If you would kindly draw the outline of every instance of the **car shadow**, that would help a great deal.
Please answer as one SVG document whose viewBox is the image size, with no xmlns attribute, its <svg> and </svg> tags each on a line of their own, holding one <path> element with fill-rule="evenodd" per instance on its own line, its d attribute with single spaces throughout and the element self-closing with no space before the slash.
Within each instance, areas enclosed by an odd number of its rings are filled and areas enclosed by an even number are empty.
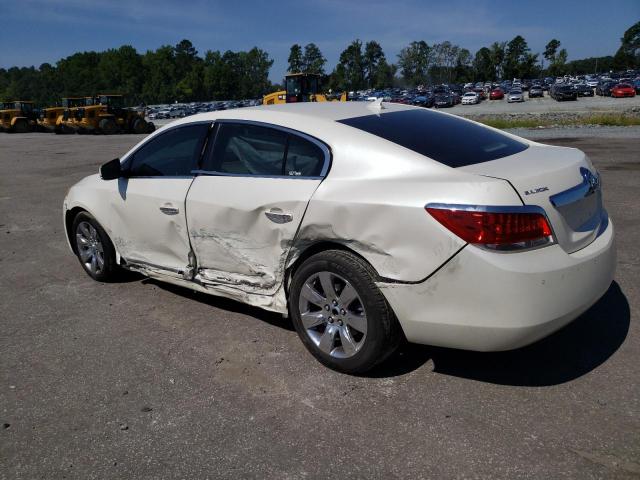
<svg viewBox="0 0 640 480">
<path fill-rule="evenodd" d="M 223 297 L 211 295 L 196 291 L 187 288 L 166 283 L 149 278 L 145 278 L 142 282 L 144 284 L 151 284 L 157 287 L 188 299 L 194 301 L 213 307 L 235 313 L 247 315 L 258 319 L 270 325 L 294 332 L 295 329 L 290 319 L 284 317 L 279 313 L 267 311 L 257 307 L 252 306 L 230 299 Z"/>
<path fill-rule="evenodd" d="M 583 376 L 598 367 L 616 352 L 627 336 L 630 322 L 630 309 L 627 299 L 617 282 L 613 282 L 603 297 L 580 317 L 556 333 L 529 346 L 506 352 L 487 353 L 405 344 L 390 358 L 366 375 L 373 377 L 390 377 L 408 374 L 432 359 L 434 366 L 433 371 L 442 374 L 497 384 L 519 386 L 547 386 L 561 384 Z"/>
</svg>

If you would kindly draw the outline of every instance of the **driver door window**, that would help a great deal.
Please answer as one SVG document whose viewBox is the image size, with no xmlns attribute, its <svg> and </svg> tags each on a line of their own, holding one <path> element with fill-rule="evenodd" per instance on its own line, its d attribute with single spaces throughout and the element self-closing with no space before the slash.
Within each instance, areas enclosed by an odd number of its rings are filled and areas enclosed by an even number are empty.
<svg viewBox="0 0 640 480">
<path fill-rule="evenodd" d="M 129 167 L 129 177 L 147 177 L 192 176 L 192 171 L 197 169 L 199 159 L 210 124 L 205 123 L 173 128 L 160 135 L 146 144 L 134 154 Z"/>
</svg>

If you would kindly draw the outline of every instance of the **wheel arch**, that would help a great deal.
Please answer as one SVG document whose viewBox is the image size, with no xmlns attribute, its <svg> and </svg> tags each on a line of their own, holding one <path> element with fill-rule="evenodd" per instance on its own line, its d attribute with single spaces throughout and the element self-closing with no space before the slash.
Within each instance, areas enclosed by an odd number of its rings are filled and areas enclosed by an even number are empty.
<svg viewBox="0 0 640 480">
<path fill-rule="evenodd" d="M 285 270 L 285 275 L 284 282 L 286 295 L 288 300 L 290 294 L 289 289 L 292 277 L 300 266 L 309 258 L 314 255 L 329 250 L 339 250 L 351 253 L 352 254 L 363 261 L 371 270 L 375 275 L 376 280 L 380 280 L 382 278 L 372 264 L 362 255 L 353 249 L 342 243 L 330 240 L 321 240 L 307 246 L 298 253 L 294 260 Z"/>
<path fill-rule="evenodd" d="M 73 234 L 72 229 L 74 220 L 79 213 L 86 213 L 92 216 L 97 223 L 99 224 L 106 235 L 116 254 L 116 260 L 119 265 L 121 257 L 117 247 L 111 238 L 110 234 L 98 220 L 94 214 L 85 208 L 80 206 L 75 206 L 65 211 L 65 216 L 64 220 L 65 226 L 65 232 L 67 239 L 69 245 L 74 254 L 78 253 L 75 243 L 73 240 Z"/>
</svg>

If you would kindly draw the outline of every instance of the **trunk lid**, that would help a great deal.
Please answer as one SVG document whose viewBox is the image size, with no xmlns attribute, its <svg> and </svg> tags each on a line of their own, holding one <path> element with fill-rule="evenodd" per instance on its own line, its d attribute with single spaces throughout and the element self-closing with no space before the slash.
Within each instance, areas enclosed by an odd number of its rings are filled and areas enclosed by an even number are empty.
<svg viewBox="0 0 640 480">
<path fill-rule="evenodd" d="M 525 205 L 534 205 L 542 207 L 546 212 L 552 227 L 556 240 L 565 251 L 572 253 L 589 245 L 597 236 L 606 215 L 603 207 L 599 176 L 586 155 L 578 149 L 537 144 L 532 144 L 529 148 L 517 154 L 483 163 L 461 167 L 460 169 L 470 173 L 502 179 L 508 181 L 516 191 Z"/>
</svg>

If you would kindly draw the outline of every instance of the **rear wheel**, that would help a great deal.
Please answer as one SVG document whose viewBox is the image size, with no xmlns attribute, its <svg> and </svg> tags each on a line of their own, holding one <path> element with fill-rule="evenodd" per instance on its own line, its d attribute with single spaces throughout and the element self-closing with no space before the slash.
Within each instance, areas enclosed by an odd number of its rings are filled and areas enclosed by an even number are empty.
<svg viewBox="0 0 640 480">
<path fill-rule="evenodd" d="M 144 119 L 140 118 L 136 118 L 133 122 L 132 127 L 132 132 L 136 134 L 141 134 L 146 133 L 148 128 L 147 123 Z"/>
<path fill-rule="evenodd" d="M 401 337 L 400 327 L 388 303 L 375 284 L 375 273 L 371 267 L 354 254 L 339 250 L 329 250 L 315 255 L 306 260 L 295 273 L 291 284 L 290 311 L 297 332 L 307 349 L 323 364 L 338 371 L 354 374 L 363 373 L 385 359 L 395 350 Z"/>
<path fill-rule="evenodd" d="M 117 133 L 118 129 L 116 122 L 111 118 L 102 118 L 99 123 L 99 127 L 102 133 L 106 135 L 111 135 Z"/>
<path fill-rule="evenodd" d="M 95 280 L 104 282 L 112 280 L 116 276 L 118 267 L 116 263 L 115 250 L 107 234 L 94 217 L 85 212 L 81 212 L 75 217 L 72 228 L 72 236 L 71 241 L 74 242 L 75 251 L 84 270 Z"/>
</svg>

